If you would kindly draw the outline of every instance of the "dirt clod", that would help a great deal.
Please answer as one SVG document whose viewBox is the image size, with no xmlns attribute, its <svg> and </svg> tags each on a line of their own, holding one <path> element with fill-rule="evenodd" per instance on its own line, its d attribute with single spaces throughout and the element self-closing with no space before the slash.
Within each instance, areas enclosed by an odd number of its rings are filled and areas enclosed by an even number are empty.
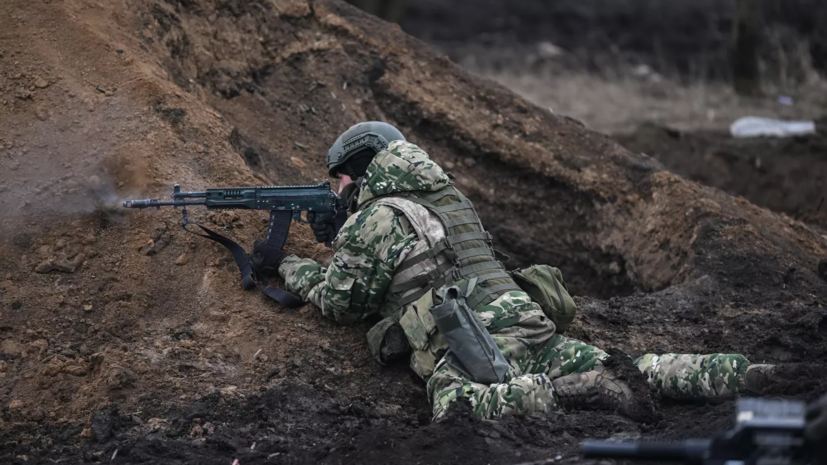
<svg viewBox="0 0 827 465">
<path fill-rule="evenodd" d="M 71 259 L 64 255 L 53 257 L 46 259 L 35 267 L 35 271 L 42 274 L 49 273 L 53 271 L 57 271 L 65 273 L 75 273 L 82 263 L 83 259 L 83 255 L 76 255 Z"/>
<path fill-rule="evenodd" d="M 133 387 L 137 377 L 134 372 L 126 368 L 118 366 L 112 366 L 106 374 L 106 384 L 109 390 L 121 390 Z"/>
<path fill-rule="evenodd" d="M 63 368 L 63 372 L 73 376 L 84 376 L 88 374 L 88 370 L 87 367 L 78 365 L 71 365 Z"/>
<path fill-rule="evenodd" d="M 614 348 L 606 350 L 609 356 L 605 363 L 605 367 L 617 375 L 620 380 L 624 381 L 633 393 L 634 407 L 633 412 L 630 413 L 630 418 L 638 422 L 652 424 L 658 422 L 662 417 L 656 411 L 656 407 L 651 389 L 649 387 L 646 377 L 638 370 L 631 357 L 621 350 Z"/>
<path fill-rule="evenodd" d="M 13 420 L 18 420 L 24 417 L 23 409 L 23 402 L 19 399 L 13 399 L 7 406 L 8 411 L 9 413 L 9 417 Z"/>
</svg>

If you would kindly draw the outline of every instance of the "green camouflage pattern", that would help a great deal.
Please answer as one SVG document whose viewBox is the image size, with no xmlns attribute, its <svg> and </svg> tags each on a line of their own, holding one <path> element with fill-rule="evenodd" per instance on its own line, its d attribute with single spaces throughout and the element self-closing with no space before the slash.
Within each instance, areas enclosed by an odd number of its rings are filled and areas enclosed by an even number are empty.
<svg viewBox="0 0 827 465">
<path fill-rule="evenodd" d="M 437 191 L 451 184 L 450 179 L 438 165 L 429 158 L 428 154 L 414 144 L 404 141 L 392 141 L 387 149 L 377 154 L 367 169 L 366 174 L 360 187 L 358 202 L 360 206 L 373 199 L 383 196 L 405 192 L 423 191 L 428 192 Z"/>
<path fill-rule="evenodd" d="M 661 355 L 647 354 L 635 361 L 647 377 L 650 385 L 664 396 L 677 399 L 718 398 L 729 398 L 738 395 L 739 391 L 744 389 L 744 375 L 750 363 L 742 354 L 716 354 L 702 355 L 669 353 Z"/>
<path fill-rule="evenodd" d="M 280 266 L 279 272 L 285 280 L 285 287 L 322 310 L 323 315 L 342 324 L 351 324 L 379 311 L 395 270 L 404 259 L 418 239 L 404 215 L 385 205 L 368 208 L 350 216 L 332 245 L 335 251 L 330 267 L 326 268 L 310 259 L 301 259 L 293 255 L 286 257 Z"/>
<path fill-rule="evenodd" d="M 391 207 L 366 205 L 365 203 L 380 196 L 409 191 L 436 191 L 450 184 L 450 178 L 416 145 L 403 141 L 392 141 L 386 150 L 379 153 L 370 164 L 362 184 L 358 201 L 360 210 L 349 218 L 331 245 L 335 252 L 330 267 L 325 267 L 310 259 L 302 259 L 293 255 L 287 257 L 280 266 L 279 273 L 285 280 L 285 287 L 322 310 L 323 315 L 342 324 L 351 324 L 379 312 L 395 270 L 408 255 L 418 239 L 416 233 L 403 213 Z"/>
<path fill-rule="evenodd" d="M 559 407 L 550 381 L 574 373 L 584 373 L 600 367 L 608 355 L 598 348 L 558 334 L 543 342 L 508 354 L 504 351 L 510 367 L 506 381 L 500 384 L 486 385 L 472 382 L 442 359 L 427 384 L 429 397 L 432 401 L 434 422 L 444 416 L 450 403 L 461 397 L 469 398 L 477 416 L 482 419 L 497 419 L 507 414 L 530 414 L 555 410 Z M 740 354 L 715 354 L 701 355 L 679 354 L 647 354 L 634 361 L 648 379 L 651 388 L 664 397 L 679 399 L 727 399 L 737 395 L 744 389 L 744 375 L 750 362 Z M 520 344 L 502 335 L 493 335 L 500 348 L 517 348 Z"/>
<path fill-rule="evenodd" d="M 444 416 L 450 403 L 463 396 L 470 400 L 476 416 L 482 419 L 497 419 L 507 414 L 530 414 L 548 412 L 558 409 L 558 404 L 550 381 L 562 376 L 593 370 L 608 354 L 597 348 L 559 334 L 553 334 L 553 324 L 551 324 L 552 333 L 539 337 L 540 342 L 534 343 L 514 334 L 524 330 L 524 328 L 512 327 L 503 333 L 492 335 L 509 363 L 509 371 L 504 383 L 487 385 L 472 382 L 443 359 L 427 383 L 429 397 L 432 401 L 434 422 Z M 537 328 L 543 321 L 536 319 L 532 322 Z M 550 323 L 547 318 L 541 317 Z"/>
<path fill-rule="evenodd" d="M 475 313 L 491 335 L 510 364 L 528 363 L 528 350 L 539 345 L 553 336 L 556 330 L 553 322 L 547 318 L 539 305 L 531 300 L 527 294 L 521 291 L 511 291 L 505 293 L 492 302 L 476 310 Z M 436 363 L 441 359 L 448 347 L 445 341 L 438 332 L 428 337 L 428 333 L 435 328 L 432 318 L 427 311 L 419 313 L 419 323 L 413 318 L 403 318 L 401 322 L 415 351 L 411 361 L 411 368 L 426 381 L 434 371 Z M 516 366 L 519 372 L 525 371 L 523 366 Z"/>
<path fill-rule="evenodd" d="M 546 317 L 541 307 L 530 299 L 527 293 L 520 291 L 509 291 L 490 303 L 476 310 L 476 314 L 490 334 L 496 334 L 513 327 L 513 337 L 517 338 L 520 345 L 539 343 L 551 336 L 555 330 L 554 324 Z M 512 349 L 503 349 L 509 351 Z"/>
</svg>

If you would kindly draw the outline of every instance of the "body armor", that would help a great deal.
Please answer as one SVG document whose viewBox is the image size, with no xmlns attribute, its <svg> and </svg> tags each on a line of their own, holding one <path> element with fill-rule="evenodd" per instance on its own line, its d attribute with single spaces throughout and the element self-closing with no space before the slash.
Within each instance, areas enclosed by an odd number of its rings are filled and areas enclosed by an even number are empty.
<svg viewBox="0 0 827 465">
<path fill-rule="evenodd" d="M 496 257 L 490 233 L 484 230 L 472 203 L 454 187 L 450 185 L 435 192 L 413 192 L 397 193 L 370 201 L 367 205 L 384 205 L 404 213 L 420 240 L 396 271 L 382 310 L 383 320 L 370 330 L 368 337 L 371 353 L 382 364 L 391 354 L 383 354 L 382 346 L 389 329 L 399 323 L 413 351 L 411 362 L 413 369 L 423 378 L 430 376 L 436 363 L 449 347 L 438 331 L 430 312 L 432 306 L 440 301 L 436 291 L 449 286 L 456 286 L 460 288 L 468 306 L 477 311 L 506 292 L 521 290 Z"/>
</svg>

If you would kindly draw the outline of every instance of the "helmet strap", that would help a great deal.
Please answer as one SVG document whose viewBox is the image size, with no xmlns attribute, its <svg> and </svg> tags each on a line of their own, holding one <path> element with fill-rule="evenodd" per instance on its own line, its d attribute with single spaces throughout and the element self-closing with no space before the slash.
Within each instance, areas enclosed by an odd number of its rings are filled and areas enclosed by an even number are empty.
<svg viewBox="0 0 827 465">
<path fill-rule="evenodd" d="M 358 199 L 360 191 L 360 187 L 362 182 L 364 178 L 360 177 L 360 178 L 355 179 L 349 184 L 344 187 L 340 195 L 340 197 L 344 198 L 349 210 L 354 214 L 358 209 Z"/>
</svg>

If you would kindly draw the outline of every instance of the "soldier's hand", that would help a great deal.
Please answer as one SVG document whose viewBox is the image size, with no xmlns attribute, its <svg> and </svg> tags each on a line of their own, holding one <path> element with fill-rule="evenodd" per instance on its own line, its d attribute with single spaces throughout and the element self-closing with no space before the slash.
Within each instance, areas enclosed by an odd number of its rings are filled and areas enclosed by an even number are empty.
<svg viewBox="0 0 827 465">
<path fill-rule="evenodd" d="M 806 428 L 805 432 L 808 439 L 815 443 L 820 443 L 827 438 L 827 393 L 818 400 L 808 405 L 806 413 Z"/>
<path fill-rule="evenodd" d="M 278 268 L 287 255 L 282 249 L 262 241 L 255 241 L 253 251 L 250 257 L 250 261 L 253 267 L 257 272 L 267 276 L 274 276 L 278 275 Z"/>
<path fill-rule="evenodd" d="M 340 217 L 344 216 L 346 220 L 347 211 L 342 211 L 337 213 L 333 212 L 326 212 L 322 213 L 310 212 L 307 213 L 307 218 L 310 224 L 317 242 L 330 246 L 343 222 Z"/>
</svg>

